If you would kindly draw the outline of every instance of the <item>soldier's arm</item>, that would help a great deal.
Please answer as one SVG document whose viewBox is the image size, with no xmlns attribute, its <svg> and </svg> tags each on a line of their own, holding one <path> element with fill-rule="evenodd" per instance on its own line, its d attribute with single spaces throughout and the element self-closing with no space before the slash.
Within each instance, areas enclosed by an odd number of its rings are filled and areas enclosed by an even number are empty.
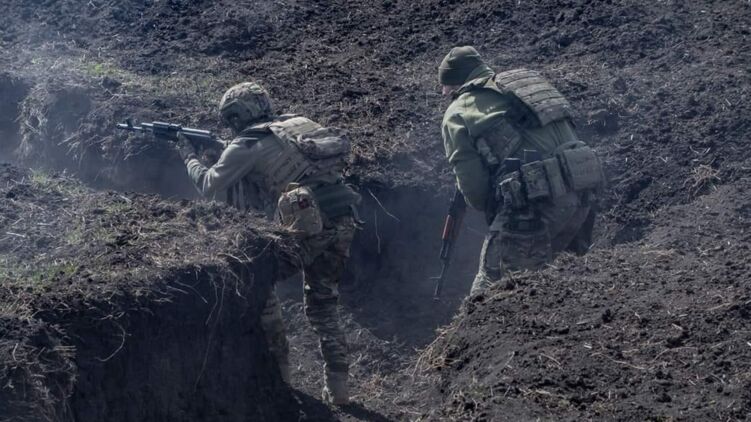
<svg viewBox="0 0 751 422">
<path fill-rule="evenodd" d="M 205 197 L 212 197 L 218 193 L 222 192 L 252 170 L 256 163 L 257 154 L 253 154 L 253 148 L 249 148 L 241 143 L 230 143 L 224 150 L 216 164 L 209 168 L 205 167 L 198 159 L 192 159 L 187 163 L 187 167 L 189 176 L 196 186 L 200 194 Z"/>
<path fill-rule="evenodd" d="M 488 170 L 485 166 L 466 125 L 460 114 L 456 113 L 445 117 L 443 129 L 444 146 L 448 160 L 456 176 L 458 187 L 468 203 L 475 209 L 484 211 L 489 195 L 489 175 Z"/>
</svg>

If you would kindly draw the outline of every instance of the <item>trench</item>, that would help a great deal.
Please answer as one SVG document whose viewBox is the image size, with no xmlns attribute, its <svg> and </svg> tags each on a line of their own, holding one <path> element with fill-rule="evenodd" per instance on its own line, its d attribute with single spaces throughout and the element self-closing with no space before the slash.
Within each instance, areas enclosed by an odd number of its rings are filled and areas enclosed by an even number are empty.
<svg viewBox="0 0 751 422">
<path fill-rule="evenodd" d="M 477 259 L 486 227 L 481 214 L 468 210 L 446 280 L 442 299 L 435 302 L 432 297 L 436 281 L 432 279 L 441 272 L 441 264 L 438 258 L 441 245 L 440 235 L 450 196 L 449 192 L 436 189 L 430 184 L 391 188 L 366 183 L 360 188 L 363 199 L 360 215 L 363 224 L 353 244 L 350 261 L 341 285 L 343 303 L 362 325 L 379 337 L 398 340 L 411 347 L 421 347 L 433 339 L 434 329 L 448 322 L 469 290 L 477 265 Z M 124 157 L 120 160 L 108 161 L 92 156 L 76 162 L 64 152 L 61 142 L 83 126 L 92 102 L 81 87 L 61 87 L 14 85 L 17 111 L 8 115 L 6 127 L 17 139 L 16 149 L 21 148 L 20 156 L 28 165 L 71 171 L 94 188 L 158 194 L 166 199 L 195 198 L 196 193 L 174 148 L 167 144 L 152 144 L 147 152 Z M 283 299 L 301 302 L 300 282 L 280 284 L 280 292 Z M 19 128 L 20 123 L 36 121 L 37 130 Z M 101 137 L 113 135 L 101 133 Z"/>
<path fill-rule="evenodd" d="M 121 298 L 131 310 L 119 318 L 92 320 L 85 310 L 63 321 L 67 334 L 77 351 L 75 359 L 77 377 L 70 396 L 59 411 L 60 420 L 129 422 L 148 421 L 220 420 L 233 421 L 262 420 L 292 420 L 297 418 L 297 405 L 281 380 L 265 342 L 259 320 L 260 310 L 271 279 L 274 265 L 270 257 L 255 262 L 252 268 L 241 271 L 242 279 L 254 281 L 231 287 L 232 280 L 222 279 L 219 268 L 207 268 L 175 274 L 164 288 L 172 291 L 168 298 L 143 302 L 136 298 Z"/>
<path fill-rule="evenodd" d="M 158 421 L 207 420 L 297 420 L 300 412 L 327 420 L 334 418 L 327 407 L 303 392 L 293 392 L 283 384 L 267 348 L 258 323 L 259 299 L 265 297 L 275 263 L 267 257 L 250 271 L 241 271 L 246 280 L 256 280 L 253 290 L 239 295 L 217 287 L 216 271 L 207 268 L 194 275 L 177 275 L 166 284 L 177 292 L 167 300 L 143 303 L 136 298 L 127 298 L 129 312 L 117 320 L 93 321 L 83 309 L 75 318 L 65 318 L 65 330 L 75 350 L 76 380 L 60 391 L 54 416 L 61 420 Z M 352 246 L 350 261 L 340 287 L 344 312 L 380 340 L 398 345 L 398 353 L 408 353 L 433 341 L 435 329 L 450 322 L 470 288 L 485 227 L 481 214 L 468 211 L 446 280 L 442 300 L 433 300 L 434 278 L 441 272 L 440 255 L 442 225 L 451 195 L 426 186 L 387 188 L 365 184 L 360 190 L 364 200 L 360 207 L 362 226 Z M 3 154 L 18 151 L 28 164 L 45 168 L 70 169 L 92 187 L 157 193 L 166 198 L 193 198 L 195 194 L 174 151 L 164 147 L 113 165 L 98 159 L 73 163 L 60 146 L 61 137 L 75 133 L 92 104 L 79 89 L 58 90 L 52 95 L 44 88 L 20 85 L 13 89 L 15 106 L 0 123 L 0 128 L 12 142 L 3 144 Z M 278 285 L 282 300 L 300 304 L 303 300 L 300 280 Z M 18 126 L 24 122 L 37 125 L 35 131 Z M 48 102 L 45 106 L 32 107 L 41 98 Z"/>
<path fill-rule="evenodd" d="M 477 262 L 486 225 L 481 214 L 468 209 L 452 258 L 444 284 L 441 300 L 432 299 L 437 277 L 441 270 L 440 253 L 443 224 L 451 194 L 415 187 L 377 190 L 364 186 L 362 190 L 364 200 L 361 207 L 364 227 L 354 243 L 347 276 L 343 281 L 343 302 L 361 323 L 379 337 L 386 339 L 394 339 L 410 348 L 422 347 L 433 340 L 435 329 L 449 322 L 469 290 L 477 268 Z"/>
<path fill-rule="evenodd" d="M 92 321 L 85 312 L 65 322 L 65 329 L 77 351 L 75 361 L 77 376 L 69 398 L 59 410 L 62 420 L 105 420 L 114 422 L 208 420 L 240 421 L 257 420 L 298 420 L 300 412 L 320 420 L 337 420 L 336 416 L 312 394 L 290 390 L 281 380 L 259 325 L 259 311 L 273 278 L 274 259 L 268 255 L 248 269 L 234 269 L 247 283 L 239 294 L 219 276 L 219 269 L 211 268 L 177 274 L 166 285 L 176 291 L 169 299 L 143 302 L 131 297 L 130 312 L 115 321 Z M 438 258 L 440 235 L 448 195 L 412 188 L 368 192 L 366 187 L 362 217 L 364 224 L 353 245 L 351 259 L 342 286 L 342 308 L 361 326 L 368 329 L 378 338 L 398 345 L 400 353 L 424 346 L 434 339 L 435 329 L 449 322 L 468 291 L 474 274 L 484 224 L 478 214 L 469 214 L 447 278 L 441 301 L 433 301 L 434 276 L 441 270 Z M 300 281 L 280 285 L 282 300 L 301 302 Z"/>
<path fill-rule="evenodd" d="M 20 79 L 8 74 L 0 74 L 0 98 L 4 98 L 0 103 L 0 162 L 11 161 L 14 151 L 19 147 L 21 140 L 20 131 L 19 108 L 22 101 L 26 96 L 30 88 L 28 84 Z"/>
</svg>

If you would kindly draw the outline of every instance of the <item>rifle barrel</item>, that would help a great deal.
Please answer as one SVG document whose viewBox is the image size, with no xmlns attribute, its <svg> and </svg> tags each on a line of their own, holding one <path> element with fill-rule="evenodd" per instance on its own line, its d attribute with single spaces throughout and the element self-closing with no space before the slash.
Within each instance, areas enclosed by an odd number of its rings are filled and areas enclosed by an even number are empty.
<svg viewBox="0 0 751 422">
<path fill-rule="evenodd" d="M 433 298 L 434 296 L 434 300 L 439 300 L 441 296 L 442 290 L 446 275 L 449 264 L 449 261 L 443 259 L 442 264 L 442 269 L 436 283 Z"/>
<path fill-rule="evenodd" d="M 156 121 L 151 123 L 140 123 L 140 125 L 134 125 L 130 119 L 127 119 L 125 123 L 120 123 L 116 124 L 116 128 L 131 131 L 151 133 L 158 138 L 174 139 L 178 133 L 182 133 L 190 139 L 205 144 L 211 144 L 216 142 L 216 137 L 211 131 L 186 127 L 176 124 Z"/>
</svg>

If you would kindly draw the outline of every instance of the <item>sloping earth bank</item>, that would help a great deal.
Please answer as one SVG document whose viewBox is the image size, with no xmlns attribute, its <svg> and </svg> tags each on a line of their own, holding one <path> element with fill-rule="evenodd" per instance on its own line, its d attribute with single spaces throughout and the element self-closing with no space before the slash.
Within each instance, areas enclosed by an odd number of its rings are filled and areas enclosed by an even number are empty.
<svg viewBox="0 0 751 422">
<path fill-rule="evenodd" d="M 751 284 L 751 266 L 748 261 L 751 245 L 751 216 L 748 199 L 749 180 L 722 188 L 687 205 L 670 206 L 655 212 L 655 228 L 639 242 L 593 251 L 584 260 L 564 256 L 543 273 L 514 276 L 517 287 L 512 290 L 493 289 L 466 302 L 460 315 L 421 356 L 418 365 L 438 387 L 431 392 L 443 398 L 441 410 L 425 413 L 432 418 L 479 420 L 697 420 L 746 420 L 751 417 Z"/>
<path fill-rule="evenodd" d="M 435 69 L 442 55 L 456 44 L 473 44 L 497 67 L 525 66 L 543 70 L 570 98 L 581 115 L 577 122 L 585 138 L 599 149 L 612 183 L 603 201 L 596 247 L 601 255 L 636 247 L 656 230 L 692 225 L 692 219 L 679 213 L 668 227 L 655 218 L 666 206 L 694 205 L 721 184 L 733 185 L 748 176 L 749 86 L 750 10 L 746 2 L 676 2 L 496 1 L 459 2 L 434 0 L 373 2 L 357 1 L 95 1 L 65 0 L 54 2 L 10 2 L 0 21 L 2 29 L 0 62 L 9 73 L 0 84 L 4 96 L 19 99 L 19 119 L 1 117 L 0 131 L 22 134 L 0 151 L 16 150 L 29 159 L 43 159 L 45 165 L 74 170 L 91 183 L 170 195 L 189 195 L 190 189 L 172 149 L 143 139 L 112 134 L 112 124 L 127 117 L 180 121 L 193 126 L 216 128 L 215 105 L 223 89 L 240 80 L 257 78 L 270 89 L 281 110 L 303 113 L 325 123 L 349 128 L 356 146 L 349 177 L 364 188 L 367 226 L 357 242 L 345 297 L 358 322 L 379 336 L 417 347 L 428 343 L 432 328 L 446 321 L 468 288 L 479 236 L 466 233 L 446 303 L 431 304 L 429 297 L 434 266 L 442 210 L 450 178 L 441 155 L 438 126 L 445 103 L 436 92 Z M 659 257 L 634 252 L 633 265 L 656 265 Z M 390 400 L 373 401 L 370 408 L 403 411 Z M 67 111 L 66 119 L 44 118 L 51 109 Z M 588 262 L 612 266 L 603 256 L 594 254 Z M 420 399 L 417 414 L 436 403 Z M 745 198 L 743 191 L 731 189 L 726 192 Z M 698 211 L 705 220 L 715 217 Z M 378 197 L 383 207 L 366 190 Z"/>
<path fill-rule="evenodd" d="M 263 225 L 222 206 L 167 203 L 152 196 L 94 192 L 66 178 L 0 165 L 0 334 L 0 421 L 78 420 L 82 421 L 269 420 L 297 418 L 299 404 L 284 387 L 259 327 L 260 311 L 276 271 L 276 254 L 286 248 L 278 235 Z"/>
</svg>

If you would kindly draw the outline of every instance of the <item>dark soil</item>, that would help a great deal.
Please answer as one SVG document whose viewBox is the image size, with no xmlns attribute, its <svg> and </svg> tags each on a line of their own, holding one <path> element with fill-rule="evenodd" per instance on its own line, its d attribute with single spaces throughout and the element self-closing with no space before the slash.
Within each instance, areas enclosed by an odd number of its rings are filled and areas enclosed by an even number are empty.
<svg viewBox="0 0 751 422">
<path fill-rule="evenodd" d="M 342 288 L 348 324 L 352 338 L 356 397 L 363 406 L 323 417 L 360 420 L 396 419 L 600 420 L 740 420 L 748 416 L 749 391 L 744 305 L 748 300 L 747 239 L 750 116 L 751 12 L 746 1 L 649 2 L 396 0 L 392 1 L 104 1 L 64 0 L 52 2 L 7 2 L 0 24 L 0 64 L 8 76 L 0 76 L 0 93 L 15 92 L 1 110 L 21 114 L 0 119 L 0 159 L 11 151 L 35 164 L 74 172 L 91 185 L 184 197 L 193 194 L 173 148 L 145 138 L 114 133 L 113 124 L 126 118 L 173 121 L 221 131 L 214 108 L 223 90 L 240 80 L 258 79 L 269 89 L 279 110 L 303 113 L 323 123 L 348 128 L 356 146 L 348 177 L 362 187 L 366 225 L 356 242 L 348 276 Z M 541 275 L 519 275 L 517 289 L 466 302 L 454 324 L 439 331 L 439 339 L 419 355 L 413 351 L 432 343 L 435 328 L 448 322 L 469 288 L 484 225 L 476 214 L 463 235 L 443 303 L 430 299 L 443 212 L 451 181 L 440 143 L 439 122 L 446 103 L 438 93 L 436 66 L 451 46 L 471 43 L 498 69 L 525 66 L 543 71 L 571 100 L 578 111 L 577 123 L 584 138 L 598 148 L 611 183 L 602 199 L 595 246 L 586 258 L 563 257 Z M 299 400 L 308 403 L 319 393 L 320 363 L 299 306 L 299 285 L 289 285 L 287 311 L 298 370 L 295 380 Z M 22 329 L 55 339 L 54 329 L 31 324 Z"/>
<path fill-rule="evenodd" d="M 468 301 L 456 321 L 421 356 L 418 365 L 434 378 L 444 402 L 443 408 L 429 414 L 431 418 L 454 418 L 478 420 L 534 420 L 538 418 L 561 420 L 745 420 L 751 416 L 751 347 L 749 325 L 751 298 L 749 252 L 751 221 L 745 196 L 751 186 L 747 180 L 737 185 L 723 187 L 689 205 L 669 206 L 655 213 L 655 228 L 639 242 L 595 251 L 582 260 L 566 256 L 541 273 L 515 276 L 516 288 L 512 290 L 493 289 Z"/>
<path fill-rule="evenodd" d="M 0 98 L 4 98 L 0 105 L 0 141 L 0 162 L 4 162 L 10 158 L 15 149 L 19 148 L 20 140 L 20 128 L 17 119 L 20 113 L 19 106 L 28 93 L 29 87 L 21 80 L 9 74 L 4 73 L 0 73 Z"/>
<path fill-rule="evenodd" d="M 281 381 L 259 326 L 260 310 L 276 270 L 277 254 L 287 248 L 277 235 L 259 221 L 221 206 L 166 203 L 152 196 L 94 192 L 67 178 L 1 165 L 0 176 L 0 340 L 0 421 L 77 420 L 139 421 L 150 420 L 265 420 L 296 417 L 298 406 Z"/>
</svg>

